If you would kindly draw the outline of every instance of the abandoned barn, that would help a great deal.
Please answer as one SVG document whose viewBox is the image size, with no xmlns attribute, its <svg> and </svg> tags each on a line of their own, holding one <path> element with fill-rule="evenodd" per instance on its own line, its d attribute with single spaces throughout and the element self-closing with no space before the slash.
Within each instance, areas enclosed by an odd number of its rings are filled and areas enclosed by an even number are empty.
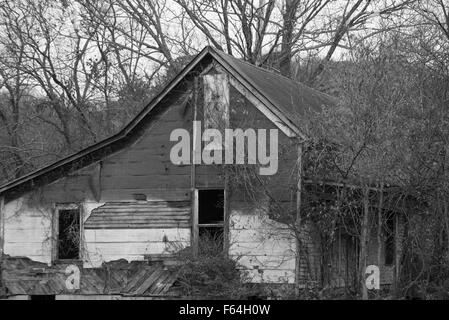
<svg viewBox="0 0 449 320">
<path fill-rule="evenodd" d="M 344 286 L 354 282 L 358 268 L 357 257 L 360 245 L 355 237 L 341 229 L 332 245 L 332 255 L 325 263 L 331 265 L 331 274 L 323 275 L 322 242 L 312 223 L 303 224 L 296 233 L 301 210 L 308 210 L 301 202 L 301 193 L 309 189 L 318 197 L 327 190 L 358 190 L 356 186 L 337 185 L 330 182 L 304 180 L 302 173 L 302 142 L 308 138 L 300 128 L 309 115 L 336 104 L 333 98 L 289 79 L 208 47 L 200 53 L 119 133 L 59 161 L 0 187 L 0 228 L 2 263 L 1 283 L 8 297 L 46 296 L 67 297 L 107 296 L 128 297 L 165 297 L 175 295 L 177 253 L 187 250 L 201 256 L 201 241 L 217 240 L 226 254 L 238 261 L 238 267 L 248 275 L 248 281 L 256 283 L 311 285 L 325 278 L 334 285 Z M 279 130 L 276 174 L 266 176 L 263 187 L 256 187 L 250 165 L 224 165 L 193 160 L 203 142 L 195 140 L 195 121 L 205 127 Z M 370 241 L 367 265 L 377 264 L 376 255 L 381 253 L 380 281 L 383 286 L 393 283 L 399 265 L 401 217 L 395 214 L 388 221 L 390 232 L 383 242 Z M 170 136 L 175 129 L 184 129 L 194 137 L 186 162 L 174 163 L 170 158 L 172 147 L 178 143 Z M 222 146 L 219 142 L 214 152 L 220 151 Z M 384 192 L 372 189 L 377 194 Z"/>
</svg>

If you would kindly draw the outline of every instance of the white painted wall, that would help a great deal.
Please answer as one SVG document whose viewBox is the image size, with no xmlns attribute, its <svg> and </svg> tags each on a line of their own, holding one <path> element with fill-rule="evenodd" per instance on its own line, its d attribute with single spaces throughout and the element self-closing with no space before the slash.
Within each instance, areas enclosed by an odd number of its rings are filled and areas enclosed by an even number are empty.
<svg viewBox="0 0 449 320">
<path fill-rule="evenodd" d="M 230 256 L 238 261 L 242 269 L 246 271 L 250 278 L 250 282 L 261 283 L 294 283 L 295 277 L 295 240 L 292 234 L 281 224 L 271 220 L 263 214 L 257 211 L 249 212 L 236 209 L 231 209 L 230 224 L 230 233 L 229 237 L 230 241 Z"/>
<path fill-rule="evenodd" d="M 168 254 L 173 253 L 189 245 L 190 245 L 190 229 L 111 229 L 97 230 L 89 229 L 85 230 L 85 250 L 84 261 L 85 267 L 95 267 L 100 266 L 102 262 L 120 259 L 125 259 L 129 261 L 138 260 L 144 260 L 144 255 L 153 254 Z"/>
<path fill-rule="evenodd" d="M 120 259 L 133 260 L 144 260 L 144 255 L 153 254 L 168 254 L 190 245 L 190 229 L 122 229 L 96 230 L 90 229 L 84 230 L 82 250 L 84 267 L 98 267 L 104 262 Z M 53 210 L 52 205 L 45 205 L 34 203 L 29 197 L 25 196 L 8 203 L 4 206 L 5 218 L 5 234 L 4 253 L 13 256 L 28 257 L 33 260 L 50 264 L 52 259 L 52 220 Z M 87 220 L 92 210 L 104 204 L 99 202 L 87 201 L 82 204 L 83 222 Z"/>
<path fill-rule="evenodd" d="M 52 212 L 51 207 L 41 206 L 31 206 L 28 204 L 29 200 L 27 197 L 23 197 L 5 204 L 4 209 L 5 220 L 4 233 L 5 237 L 4 248 L 4 253 L 13 256 L 21 256 L 28 257 L 33 260 L 46 263 L 51 263 L 51 247 L 52 243 L 51 238 Z"/>
</svg>

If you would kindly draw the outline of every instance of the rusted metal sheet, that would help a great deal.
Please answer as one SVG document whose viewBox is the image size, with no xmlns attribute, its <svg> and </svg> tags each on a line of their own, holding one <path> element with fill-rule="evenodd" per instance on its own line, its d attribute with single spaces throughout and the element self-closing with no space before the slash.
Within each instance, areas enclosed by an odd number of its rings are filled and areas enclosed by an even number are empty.
<svg viewBox="0 0 449 320">
<path fill-rule="evenodd" d="M 144 261 L 134 261 L 130 263 L 123 259 L 106 263 L 100 268 L 80 268 L 80 284 L 79 289 L 72 290 L 68 289 L 66 283 L 68 276 L 65 271 L 68 264 L 64 263 L 49 267 L 47 264 L 34 261 L 28 258 L 20 258 L 5 256 L 3 266 L 3 281 L 7 295 L 58 295 L 62 294 L 81 295 L 120 295 L 135 296 L 170 295 L 169 290 L 177 279 L 177 269 L 167 267 L 161 264 L 150 265 Z"/>
<path fill-rule="evenodd" d="M 147 202 L 111 202 L 104 205 L 93 210 L 90 216 L 84 224 L 84 229 L 118 229 L 122 228 L 127 229 L 140 228 L 188 228 L 190 225 L 190 214 L 191 212 L 190 201 L 151 201 Z"/>
</svg>

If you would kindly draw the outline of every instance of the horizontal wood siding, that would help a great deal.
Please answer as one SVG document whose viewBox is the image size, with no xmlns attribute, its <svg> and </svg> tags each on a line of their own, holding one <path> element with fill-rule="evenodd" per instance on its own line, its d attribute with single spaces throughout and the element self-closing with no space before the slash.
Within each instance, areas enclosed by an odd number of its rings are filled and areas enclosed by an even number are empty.
<svg viewBox="0 0 449 320">
<path fill-rule="evenodd" d="M 126 201 L 130 190 L 167 190 L 166 194 L 173 198 L 170 194 L 170 190 L 184 190 L 184 194 L 180 195 L 180 198 L 185 198 L 185 194 L 190 188 L 191 181 L 190 170 L 190 166 L 178 166 L 173 164 L 170 159 L 170 150 L 177 142 L 170 142 L 170 135 L 173 130 L 180 128 L 184 128 L 190 132 L 192 129 L 192 110 L 183 104 L 170 106 L 166 113 L 131 146 L 119 152 L 104 159 L 102 163 L 101 180 L 102 200 Z M 109 196 L 114 194 L 114 200 Z M 124 198 L 120 198 L 123 193 Z M 147 195 L 152 198 L 151 194 Z"/>
<path fill-rule="evenodd" d="M 164 228 L 186 228 L 190 227 L 190 218 L 191 212 L 190 201 L 143 201 L 139 203 L 125 202 L 118 202 L 108 203 L 93 210 L 84 225 L 84 229 L 124 229 L 128 228 L 135 229 Z"/>
</svg>

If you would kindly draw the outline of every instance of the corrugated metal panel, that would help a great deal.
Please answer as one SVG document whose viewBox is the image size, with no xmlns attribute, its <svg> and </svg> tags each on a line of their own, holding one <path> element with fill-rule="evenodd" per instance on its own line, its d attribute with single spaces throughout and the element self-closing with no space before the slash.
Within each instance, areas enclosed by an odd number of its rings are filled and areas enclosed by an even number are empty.
<svg viewBox="0 0 449 320">
<path fill-rule="evenodd" d="M 191 210 L 190 201 L 152 201 L 148 202 L 111 202 L 93 210 L 84 225 L 84 229 L 116 229 L 155 228 L 188 228 L 190 225 L 190 216 Z"/>
</svg>

